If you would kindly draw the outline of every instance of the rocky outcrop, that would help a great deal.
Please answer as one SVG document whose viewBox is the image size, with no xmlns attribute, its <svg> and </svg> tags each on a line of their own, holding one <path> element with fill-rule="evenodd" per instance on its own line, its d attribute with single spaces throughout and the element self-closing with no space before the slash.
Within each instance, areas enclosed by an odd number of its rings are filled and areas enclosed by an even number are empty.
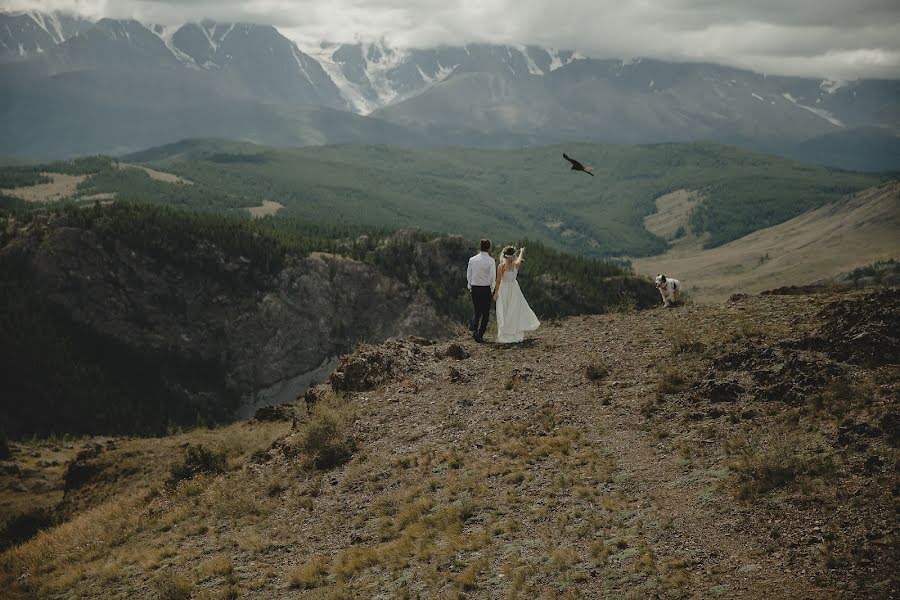
<svg viewBox="0 0 900 600">
<path fill-rule="evenodd" d="M 254 400 L 270 396 L 261 393 L 300 376 L 330 370 L 334 359 L 357 343 L 413 334 L 437 337 L 446 335 L 448 324 L 425 295 L 406 284 L 385 275 L 376 266 L 339 256 L 321 253 L 289 258 L 275 271 L 240 255 L 229 255 L 221 247 L 198 238 L 189 249 L 169 246 L 166 241 L 142 250 L 120 239 L 103 239 L 91 229 L 42 225 L 9 244 L 25 255 L 33 285 L 59 316 L 90 335 L 94 341 L 146 360 L 156 372 L 145 373 L 166 390 L 199 406 L 220 408 L 207 414 L 233 413 L 241 402 L 252 416 Z M 293 382 L 304 390 L 311 381 Z M 269 402 L 284 401 L 273 394 Z"/>
</svg>

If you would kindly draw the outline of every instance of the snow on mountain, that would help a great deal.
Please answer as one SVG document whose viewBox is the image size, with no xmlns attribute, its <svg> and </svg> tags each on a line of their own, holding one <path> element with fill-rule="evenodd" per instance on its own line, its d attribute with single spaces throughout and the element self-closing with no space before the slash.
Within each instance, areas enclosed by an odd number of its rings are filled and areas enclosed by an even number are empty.
<svg viewBox="0 0 900 600">
<path fill-rule="evenodd" d="M 194 59 L 189 55 L 176 46 L 173 40 L 174 36 L 181 27 L 179 26 L 170 26 L 158 24 L 148 28 L 158 36 L 173 55 L 177 59 L 189 68 L 197 69 L 202 68 L 209 68 L 210 64 L 198 65 Z"/>
<path fill-rule="evenodd" d="M 89 21 L 56 12 L 52 13 L 45 13 L 33 12 L 0 13 L 0 59 L 19 59 L 46 52 L 55 46 L 91 26 Z"/>
<path fill-rule="evenodd" d="M 527 75 L 540 77 L 584 57 L 573 51 L 548 49 L 525 45 L 503 46 L 476 44 L 430 48 L 397 48 L 380 41 L 370 43 L 342 44 L 324 42 L 318 45 L 302 47 L 303 51 L 317 60 L 329 75 L 354 111 L 366 115 L 380 108 L 397 103 L 417 95 L 434 85 L 442 82 L 460 70 L 502 69 L 508 71 L 511 76 Z"/>
<path fill-rule="evenodd" d="M 789 93 L 783 93 L 782 96 L 787 100 L 800 108 L 806 110 L 839 127 L 845 127 L 844 123 L 828 111 L 823 109 L 809 106 L 801 104 L 799 100 L 795 98 Z"/>
</svg>

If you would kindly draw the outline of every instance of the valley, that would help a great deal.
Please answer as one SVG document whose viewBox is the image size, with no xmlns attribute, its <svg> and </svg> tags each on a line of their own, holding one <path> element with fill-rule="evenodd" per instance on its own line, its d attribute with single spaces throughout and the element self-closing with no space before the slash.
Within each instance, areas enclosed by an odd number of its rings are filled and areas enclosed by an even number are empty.
<svg viewBox="0 0 900 600">
<path fill-rule="evenodd" d="M 547 9 L 538 3 L 207 3 L 124 1 L 70 4 L 82 14 L 0 9 L 0 596 L 5 600 L 115 598 L 144 600 L 289 599 L 895 600 L 900 592 L 896 517 L 900 455 L 900 79 L 894 10 L 886 6 L 760 6 L 744 3 L 632 3 Z M 484 340 L 472 338 L 466 265 L 482 238 L 490 238 L 494 258 L 507 244 L 528 250 L 515 279 L 541 325 L 518 344 L 496 344 L 501 299 Z M 652 277 L 661 273 L 680 280 L 684 302 L 664 309 Z M 589 168 L 572 171 L 564 152 Z"/>
<path fill-rule="evenodd" d="M 247 207 L 262 206 L 264 201 L 280 203 L 279 217 L 391 229 L 413 227 L 457 234 L 476 240 L 487 234 L 496 240 L 532 239 L 567 252 L 596 257 L 657 255 L 667 248 L 666 240 L 645 228 L 644 219 L 655 211 L 656 198 L 679 189 L 703 190 L 699 200 L 690 210 L 689 228 L 707 236 L 706 245 L 717 246 L 884 181 L 886 177 L 837 171 L 707 143 L 636 145 L 571 144 L 514 150 L 490 150 L 466 148 L 417 149 L 375 145 L 333 145 L 310 148 L 281 148 L 221 140 L 185 140 L 123 157 L 120 162 L 110 158 L 78 159 L 68 169 L 87 178 L 78 185 L 74 198 L 113 194 L 118 198 L 211 212 L 246 214 Z M 565 151 L 594 166 L 596 178 L 570 172 L 561 156 Z M 54 169 L 51 165 L 0 168 L 0 178 Z M 115 170 L 113 164 L 134 164 L 166 174 L 164 181 L 134 169 Z M 28 185 L 9 191 L 10 195 L 27 193 Z"/>
</svg>

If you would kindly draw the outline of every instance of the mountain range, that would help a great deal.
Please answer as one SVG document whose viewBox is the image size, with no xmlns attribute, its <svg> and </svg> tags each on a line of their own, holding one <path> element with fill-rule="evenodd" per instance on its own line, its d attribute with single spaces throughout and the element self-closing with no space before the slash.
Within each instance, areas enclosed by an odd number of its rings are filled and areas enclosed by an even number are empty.
<svg viewBox="0 0 900 600">
<path fill-rule="evenodd" d="M 900 80 L 861 80 L 846 82 L 766 75 L 715 64 L 588 58 L 577 52 L 522 45 L 473 44 L 427 48 L 395 48 L 383 42 L 300 46 L 269 25 L 205 22 L 168 26 L 104 18 L 95 23 L 63 14 L 0 13 L 0 124 L 4 131 L 0 154 L 49 159 L 87 153 L 124 153 L 189 137 L 217 136 L 278 145 L 311 145 L 346 142 L 497 147 L 516 147 L 573 140 L 627 143 L 709 140 L 848 169 L 880 171 L 900 169 Z"/>
</svg>

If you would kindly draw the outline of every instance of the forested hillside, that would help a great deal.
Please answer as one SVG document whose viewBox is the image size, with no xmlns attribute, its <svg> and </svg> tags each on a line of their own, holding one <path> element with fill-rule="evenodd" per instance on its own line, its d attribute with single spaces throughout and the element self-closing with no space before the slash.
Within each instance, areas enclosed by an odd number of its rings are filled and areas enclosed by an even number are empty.
<svg viewBox="0 0 900 600">
<path fill-rule="evenodd" d="M 79 197 L 117 197 L 208 211 L 239 213 L 268 199 L 284 206 L 277 214 L 313 221 L 395 229 L 412 226 L 476 239 L 486 235 L 497 241 L 527 237 L 571 253 L 592 256 L 643 256 L 662 252 L 666 242 L 644 229 L 643 218 L 655 210 L 655 198 L 678 189 L 697 190 L 702 198 L 690 221 L 695 234 L 708 233 L 708 245 L 714 247 L 881 181 L 875 176 L 836 171 L 712 144 L 665 144 L 642 146 L 576 144 L 504 151 L 452 148 L 416 150 L 393 147 L 344 145 L 293 149 L 278 149 L 237 142 L 204 140 L 181 142 L 129 156 L 125 160 L 180 176 L 185 183 L 161 182 L 142 170 L 113 164 L 78 164 L 82 173 L 94 169 L 76 190 Z M 0 178 L 16 180 L 56 169 L 56 165 L 0 168 Z M 595 168 L 595 178 L 571 171 L 561 156 L 564 151 Z"/>
<path fill-rule="evenodd" d="M 58 208 L 5 212 L 0 223 L 0 334 L 4 340 L 0 364 L 5 391 L 0 412 L 12 433 L 90 432 L 159 433 L 173 427 L 225 421 L 234 417 L 239 407 L 300 394 L 319 368 L 358 343 L 399 335 L 443 336 L 469 317 L 470 304 L 465 287 L 465 264 L 475 245 L 463 239 L 410 230 L 398 232 L 352 225 L 319 224 L 291 218 L 254 221 L 239 216 L 183 211 L 154 205 L 118 203 L 78 207 L 70 203 Z M 528 251 L 522 286 L 541 318 L 651 306 L 657 299 L 650 282 L 633 277 L 612 263 L 567 255 L 523 239 Z"/>
</svg>

